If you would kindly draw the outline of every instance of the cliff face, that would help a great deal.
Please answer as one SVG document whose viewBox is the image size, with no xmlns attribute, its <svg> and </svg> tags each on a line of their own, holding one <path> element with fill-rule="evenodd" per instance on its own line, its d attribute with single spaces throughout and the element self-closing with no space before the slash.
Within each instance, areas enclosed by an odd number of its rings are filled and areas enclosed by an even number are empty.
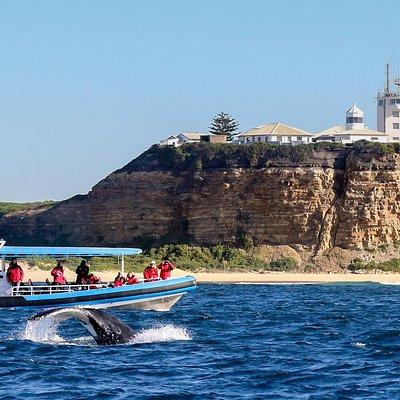
<svg viewBox="0 0 400 400">
<path fill-rule="evenodd" d="M 13 244 L 92 245 L 142 245 L 165 242 L 189 242 L 197 244 L 236 243 L 242 235 L 250 235 L 256 244 L 287 244 L 321 253 L 336 246 L 344 248 L 369 248 L 400 241 L 400 156 L 396 153 L 374 155 L 350 148 L 323 150 L 314 149 L 298 159 L 296 154 L 260 155 L 259 150 L 246 150 L 246 155 L 231 155 L 221 163 L 216 154 L 200 155 L 191 149 L 186 158 L 177 150 L 163 150 L 152 148 L 138 159 L 96 184 L 88 195 L 74 197 L 46 210 L 12 214 L 0 218 L 0 234 Z M 170 151 L 183 158 L 171 165 L 160 159 L 160 152 Z"/>
</svg>

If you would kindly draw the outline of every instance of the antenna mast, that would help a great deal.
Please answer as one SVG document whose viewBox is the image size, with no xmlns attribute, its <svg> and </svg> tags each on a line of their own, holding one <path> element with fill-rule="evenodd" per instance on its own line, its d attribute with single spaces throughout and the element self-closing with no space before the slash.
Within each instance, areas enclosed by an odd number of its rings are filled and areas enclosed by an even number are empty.
<svg viewBox="0 0 400 400">
<path fill-rule="evenodd" d="M 387 62 L 386 65 L 386 86 L 385 91 L 387 95 L 390 94 L 390 89 L 389 72 L 389 62 Z"/>
</svg>

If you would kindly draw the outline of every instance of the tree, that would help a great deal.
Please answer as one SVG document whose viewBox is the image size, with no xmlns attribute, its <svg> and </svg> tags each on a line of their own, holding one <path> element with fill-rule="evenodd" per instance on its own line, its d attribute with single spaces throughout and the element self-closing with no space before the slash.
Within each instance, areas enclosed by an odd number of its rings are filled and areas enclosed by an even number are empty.
<svg viewBox="0 0 400 400">
<path fill-rule="evenodd" d="M 234 133 L 238 128 L 239 124 L 236 120 L 224 112 L 220 112 L 217 116 L 214 117 L 211 125 L 209 130 L 211 134 L 218 135 L 227 135 L 227 140 L 232 140 Z"/>
</svg>

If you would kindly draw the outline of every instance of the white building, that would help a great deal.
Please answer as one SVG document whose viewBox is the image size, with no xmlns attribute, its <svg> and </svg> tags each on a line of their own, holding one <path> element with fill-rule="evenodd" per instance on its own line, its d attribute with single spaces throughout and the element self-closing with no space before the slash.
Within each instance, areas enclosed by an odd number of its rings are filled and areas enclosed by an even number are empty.
<svg viewBox="0 0 400 400">
<path fill-rule="evenodd" d="M 376 131 L 365 128 L 363 129 L 356 129 L 346 130 L 342 132 L 335 135 L 335 142 L 340 142 L 344 144 L 349 144 L 353 143 L 357 141 L 363 140 L 382 143 L 388 143 L 390 140 L 390 138 L 386 133 Z"/>
<path fill-rule="evenodd" d="M 386 85 L 383 91 L 378 91 L 377 98 L 377 130 L 386 133 L 392 137 L 394 141 L 399 141 L 400 137 L 400 78 L 396 78 L 395 81 L 396 90 L 392 91 L 390 87 L 389 64 L 386 64 Z"/>
<path fill-rule="evenodd" d="M 174 135 L 160 141 L 159 144 L 162 146 L 171 146 L 178 147 L 183 144 L 188 143 L 198 143 L 202 142 L 215 143 L 226 143 L 226 139 L 227 139 L 225 135 L 219 135 L 209 134 L 197 132 L 184 132 L 177 135 Z"/>
<path fill-rule="evenodd" d="M 265 142 L 275 144 L 291 144 L 293 145 L 310 143 L 313 136 L 311 133 L 278 122 L 273 124 L 263 125 L 238 135 L 238 140 L 239 144 L 248 144 L 258 142 Z"/>
<path fill-rule="evenodd" d="M 176 136 L 171 136 L 167 138 L 160 141 L 159 144 L 162 146 L 171 146 L 178 147 L 179 145 L 179 138 Z"/>
<path fill-rule="evenodd" d="M 387 143 L 392 141 L 392 138 L 386 133 L 373 130 L 366 128 L 364 124 L 364 113 L 354 102 L 352 106 L 346 113 L 346 121 L 345 126 L 334 126 L 323 131 L 316 135 L 313 140 L 315 142 L 320 142 L 324 141 L 337 142 L 345 144 L 349 144 L 361 140 L 383 143 Z"/>
<path fill-rule="evenodd" d="M 158 143 L 162 146 L 172 146 L 177 147 L 185 143 L 197 143 L 201 141 L 201 137 L 207 135 L 199 132 L 184 132 L 177 135 L 173 135 L 168 137 L 168 138 L 162 140 Z"/>
</svg>

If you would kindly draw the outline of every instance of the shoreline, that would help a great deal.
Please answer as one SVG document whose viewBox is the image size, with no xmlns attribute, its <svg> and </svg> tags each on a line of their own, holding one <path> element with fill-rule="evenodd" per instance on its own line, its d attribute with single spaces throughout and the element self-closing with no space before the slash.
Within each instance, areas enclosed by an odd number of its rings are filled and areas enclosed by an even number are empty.
<svg viewBox="0 0 400 400">
<path fill-rule="evenodd" d="M 248 272 L 205 272 L 193 273 L 183 270 L 177 269 L 173 271 L 172 277 L 178 277 L 188 275 L 194 276 L 199 284 L 204 283 L 220 283 L 275 284 L 309 284 L 332 283 L 365 283 L 369 282 L 376 283 L 400 284 L 400 273 L 299 273 L 277 272 L 256 273 Z M 52 280 L 49 271 L 40 270 L 36 268 L 24 269 L 25 273 L 24 281 L 31 279 L 33 282 L 38 281 L 44 281 L 48 278 Z M 104 281 L 113 281 L 118 271 L 114 270 L 113 271 L 93 272 Z M 76 277 L 75 272 L 67 268 L 65 268 L 65 276 L 69 282 L 75 281 Z M 136 275 L 141 278 L 141 273 Z"/>
<path fill-rule="evenodd" d="M 256 284 L 312 284 L 335 283 L 377 283 L 400 284 L 400 274 L 394 273 L 380 273 L 375 274 L 367 273 L 363 274 L 343 273 L 271 273 L 262 274 L 252 273 L 202 273 L 192 274 L 199 283 L 233 283 Z"/>
</svg>

